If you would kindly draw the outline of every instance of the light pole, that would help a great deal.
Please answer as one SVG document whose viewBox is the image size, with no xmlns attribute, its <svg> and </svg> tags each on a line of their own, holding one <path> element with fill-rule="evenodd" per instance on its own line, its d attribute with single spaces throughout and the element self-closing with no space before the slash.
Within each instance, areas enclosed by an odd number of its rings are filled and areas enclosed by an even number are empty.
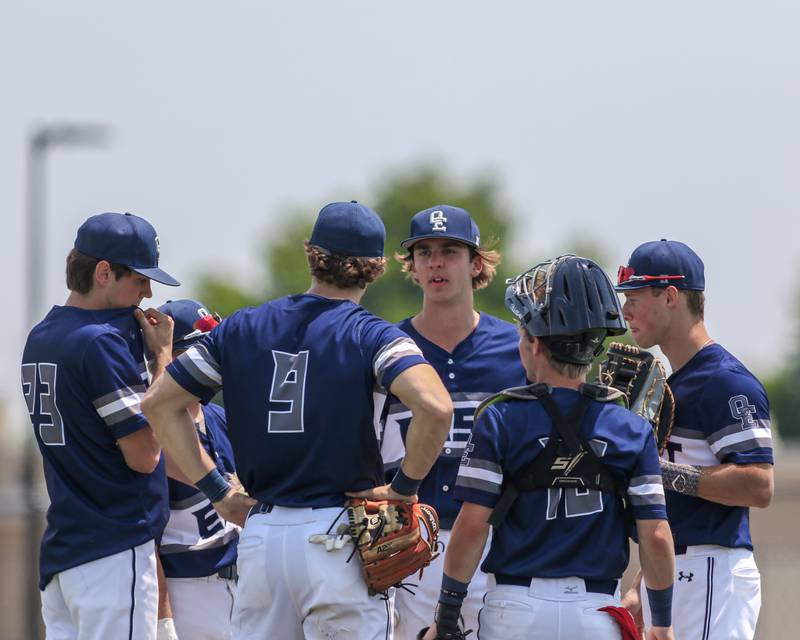
<svg viewBox="0 0 800 640">
<path fill-rule="evenodd" d="M 61 123 L 36 127 L 30 134 L 27 151 L 26 235 L 27 261 L 25 294 L 27 299 L 26 332 L 38 321 L 42 312 L 44 293 L 43 265 L 46 254 L 45 244 L 46 162 L 48 151 L 54 147 L 93 147 L 104 146 L 109 137 L 109 128 L 103 125 L 91 123 Z M 37 445 L 28 424 L 29 435 L 25 440 L 22 477 L 26 514 L 25 550 L 26 554 L 26 637 L 32 639 L 42 637 L 42 631 L 38 582 L 38 553 L 41 534 L 41 505 L 36 492 Z"/>
</svg>

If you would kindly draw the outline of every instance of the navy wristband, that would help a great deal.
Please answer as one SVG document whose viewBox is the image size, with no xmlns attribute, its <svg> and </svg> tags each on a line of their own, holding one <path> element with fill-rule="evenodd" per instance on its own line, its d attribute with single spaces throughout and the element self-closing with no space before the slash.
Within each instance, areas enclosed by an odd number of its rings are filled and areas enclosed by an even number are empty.
<svg viewBox="0 0 800 640">
<path fill-rule="evenodd" d="M 227 493 L 230 488 L 228 481 L 222 475 L 218 469 L 214 469 L 205 476 L 195 483 L 196 488 L 200 491 L 213 503 L 222 499 Z"/>
<path fill-rule="evenodd" d="M 651 615 L 652 626 L 660 627 L 671 627 L 671 613 L 673 594 L 673 584 L 667 588 L 659 590 L 647 588 L 647 593 Z"/>
<path fill-rule="evenodd" d="M 401 468 L 399 468 L 391 483 L 391 488 L 397 493 L 404 496 L 411 496 L 416 495 L 422 482 L 422 479 L 416 480 L 409 477 L 404 474 Z"/>
<path fill-rule="evenodd" d="M 443 573 L 439 602 L 446 604 L 460 606 L 467 594 L 469 583 L 459 581 Z"/>
</svg>

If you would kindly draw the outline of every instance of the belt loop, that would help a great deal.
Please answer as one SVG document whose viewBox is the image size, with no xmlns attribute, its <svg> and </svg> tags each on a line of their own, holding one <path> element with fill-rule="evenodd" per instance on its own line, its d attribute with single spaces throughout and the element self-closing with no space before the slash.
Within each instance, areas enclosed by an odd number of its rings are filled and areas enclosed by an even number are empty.
<svg viewBox="0 0 800 640">
<path fill-rule="evenodd" d="M 227 566 L 223 567 L 217 571 L 217 576 L 222 579 L 237 581 L 238 579 L 237 564 L 232 564 Z"/>
<path fill-rule="evenodd" d="M 249 510 L 246 520 L 253 516 L 253 515 L 266 514 L 270 513 L 273 510 L 274 506 L 273 504 L 269 504 L 259 501 Z"/>
</svg>

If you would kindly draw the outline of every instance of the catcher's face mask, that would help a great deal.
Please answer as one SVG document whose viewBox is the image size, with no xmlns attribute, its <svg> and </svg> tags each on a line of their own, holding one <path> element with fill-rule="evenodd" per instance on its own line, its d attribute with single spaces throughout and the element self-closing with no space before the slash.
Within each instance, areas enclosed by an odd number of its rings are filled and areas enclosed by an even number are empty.
<svg viewBox="0 0 800 640">
<path fill-rule="evenodd" d="M 505 296 L 505 305 L 523 325 L 527 326 L 533 314 L 542 314 L 550 305 L 553 277 L 561 263 L 567 259 L 575 257 L 571 253 L 552 260 L 543 262 L 516 276 L 506 280 L 507 288 Z"/>
</svg>

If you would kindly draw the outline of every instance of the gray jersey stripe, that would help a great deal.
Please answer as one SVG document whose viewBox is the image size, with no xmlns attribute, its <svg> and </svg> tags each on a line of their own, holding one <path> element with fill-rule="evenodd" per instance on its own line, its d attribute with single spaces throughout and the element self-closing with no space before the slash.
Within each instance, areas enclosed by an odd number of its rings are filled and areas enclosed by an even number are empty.
<svg viewBox="0 0 800 640">
<path fill-rule="evenodd" d="M 214 540 L 210 544 L 194 545 L 168 544 L 160 546 L 158 550 L 159 554 L 172 554 L 193 551 L 210 549 L 220 547 L 225 545 L 233 539 L 239 533 L 235 530 L 227 532 L 223 537 Z"/>
<path fill-rule="evenodd" d="M 501 466 L 494 462 L 486 460 L 474 458 L 470 458 L 467 464 L 462 466 L 482 469 L 497 473 L 502 475 L 503 471 Z"/>
<path fill-rule="evenodd" d="M 125 387 L 111 392 L 93 401 L 93 405 L 95 409 L 99 409 L 115 401 L 132 395 L 145 393 L 146 389 L 145 385 L 135 385 L 131 387 Z"/>
<path fill-rule="evenodd" d="M 702 431 L 685 428 L 677 427 L 673 427 L 671 434 L 688 439 L 705 440 L 706 438 L 705 434 Z"/>
<path fill-rule="evenodd" d="M 461 401 L 474 402 L 480 403 L 492 394 L 492 392 L 454 392 L 449 394 L 453 403 Z M 409 411 L 409 409 L 395 398 L 393 398 L 389 405 L 388 415 L 392 415 Z"/>
<path fill-rule="evenodd" d="M 130 418 L 141 414 L 140 404 L 138 403 L 129 407 L 125 407 L 113 413 L 108 415 L 103 418 L 107 426 L 111 427 Z"/>
<path fill-rule="evenodd" d="M 658 494 L 649 494 L 644 496 L 636 495 L 628 495 L 628 498 L 633 506 L 665 505 L 665 496 Z"/>
<path fill-rule="evenodd" d="M 630 487 L 636 486 L 652 484 L 662 484 L 662 475 L 644 475 L 631 478 L 629 485 Z"/>
<path fill-rule="evenodd" d="M 457 486 L 483 491 L 485 492 L 499 495 L 501 492 L 501 485 L 481 479 L 466 477 L 462 476 L 458 476 L 456 483 Z"/>
<path fill-rule="evenodd" d="M 189 508 L 206 500 L 205 494 L 199 492 L 191 496 L 182 500 L 170 501 L 169 505 L 171 510 L 181 510 Z"/>
<path fill-rule="evenodd" d="M 184 367 L 191 377 L 204 387 L 211 389 L 217 389 L 221 388 L 219 384 L 208 376 L 184 353 L 179 356 L 180 363 Z M 195 346 L 197 352 L 201 355 L 206 362 L 217 371 L 219 371 L 217 363 L 213 360 L 205 349 L 201 350 Z"/>
<path fill-rule="evenodd" d="M 747 440 L 731 444 L 722 448 L 717 452 L 717 456 L 722 457 L 727 454 L 750 450 L 758 448 L 773 448 L 773 442 L 771 438 L 753 438 Z"/>
<path fill-rule="evenodd" d="M 747 431 L 747 429 L 743 429 L 741 421 L 737 421 L 737 422 L 717 431 L 710 435 L 707 439 L 710 445 L 712 445 L 719 440 L 729 435 L 736 433 L 740 433 L 743 431 Z M 770 420 L 764 420 L 760 419 L 755 421 L 756 425 L 755 428 L 767 429 L 768 431 L 771 427 L 771 423 Z"/>
<path fill-rule="evenodd" d="M 421 349 L 409 338 L 399 338 L 384 346 L 376 355 L 373 362 L 373 366 L 376 380 L 381 387 L 384 373 L 388 367 L 405 357 L 412 356 L 422 356 Z"/>
</svg>

